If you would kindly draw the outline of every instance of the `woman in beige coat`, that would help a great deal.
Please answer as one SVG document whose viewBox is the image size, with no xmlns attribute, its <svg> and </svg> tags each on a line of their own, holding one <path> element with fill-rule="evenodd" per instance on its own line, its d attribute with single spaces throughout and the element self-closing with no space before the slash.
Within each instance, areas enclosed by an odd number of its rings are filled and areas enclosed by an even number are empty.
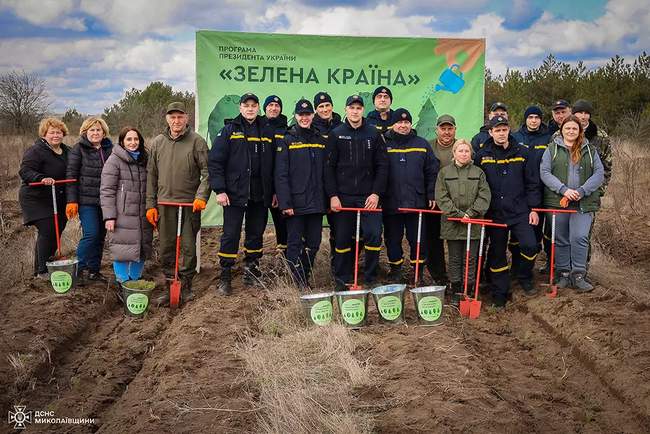
<svg viewBox="0 0 650 434">
<path fill-rule="evenodd" d="M 120 283 L 130 280 L 135 280 L 141 277 L 145 261 L 150 256 L 152 242 L 153 228 L 146 218 L 146 209 L 145 202 L 147 175 L 147 156 L 142 135 L 135 127 L 124 127 L 119 135 L 118 142 L 119 146 L 114 147 L 113 152 L 106 162 L 101 175 L 100 201 L 106 229 L 109 235 L 109 250 L 112 256 L 116 281 Z"/>
</svg>

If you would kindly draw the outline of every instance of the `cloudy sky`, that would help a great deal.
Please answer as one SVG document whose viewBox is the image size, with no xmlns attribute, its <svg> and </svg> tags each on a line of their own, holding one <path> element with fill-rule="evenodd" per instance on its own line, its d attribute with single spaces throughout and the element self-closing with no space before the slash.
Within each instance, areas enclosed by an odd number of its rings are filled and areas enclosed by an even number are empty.
<svg viewBox="0 0 650 434">
<path fill-rule="evenodd" d="M 161 80 L 180 90 L 194 90 L 194 32 L 198 29 L 287 33 L 386 36 L 484 37 L 487 41 L 487 66 L 497 73 L 502 73 L 508 68 L 525 69 L 536 66 L 549 52 L 570 63 L 581 59 L 589 66 L 601 64 L 617 53 L 631 60 L 650 46 L 650 8 L 645 0 L 457 0 L 394 0 L 390 1 L 258 0 L 102 0 L 0 0 L 0 72 L 15 69 L 38 72 L 46 79 L 55 110 L 61 112 L 73 106 L 83 113 L 100 113 L 132 87 L 143 88 L 151 81 Z"/>
</svg>

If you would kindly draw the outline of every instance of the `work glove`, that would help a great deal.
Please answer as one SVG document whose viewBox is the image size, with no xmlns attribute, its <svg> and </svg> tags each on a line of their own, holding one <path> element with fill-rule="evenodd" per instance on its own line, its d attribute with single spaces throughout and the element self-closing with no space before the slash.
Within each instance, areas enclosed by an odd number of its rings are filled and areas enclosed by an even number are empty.
<svg viewBox="0 0 650 434">
<path fill-rule="evenodd" d="M 156 229 L 157 227 L 157 220 L 159 219 L 159 215 L 157 209 L 155 208 L 149 208 L 146 212 L 146 217 L 150 224 Z"/>
<path fill-rule="evenodd" d="M 196 198 L 193 202 L 192 208 L 193 212 L 199 212 L 205 210 L 206 206 L 206 201 L 202 199 Z"/>
<path fill-rule="evenodd" d="M 562 197 L 560 201 L 560 206 L 563 208 L 567 208 L 569 205 L 570 200 L 566 197 Z"/>
<path fill-rule="evenodd" d="M 68 220 L 72 219 L 78 215 L 78 203 L 71 202 L 73 203 L 67 203 L 65 213 Z"/>
</svg>

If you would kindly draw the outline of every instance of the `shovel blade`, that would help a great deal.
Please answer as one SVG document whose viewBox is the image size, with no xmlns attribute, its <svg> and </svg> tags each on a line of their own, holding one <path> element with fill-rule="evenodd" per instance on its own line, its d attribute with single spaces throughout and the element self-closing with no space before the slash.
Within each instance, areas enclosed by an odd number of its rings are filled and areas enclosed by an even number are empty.
<svg viewBox="0 0 650 434">
<path fill-rule="evenodd" d="M 180 301 L 181 283 L 179 280 L 175 280 L 171 282 L 170 287 L 170 308 L 174 309 L 178 308 Z"/>
<path fill-rule="evenodd" d="M 481 306 L 482 302 L 477 300 L 473 300 L 470 302 L 469 315 L 470 319 L 474 319 L 478 318 L 480 314 Z"/>
<path fill-rule="evenodd" d="M 464 299 L 460 301 L 459 308 L 461 316 L 466 317 L 468 317 L 470 313 L 470 299 L 468 298 L 464 298 Z"/>
<path fill-rule="evenodd" d="M 549 298 L 556 298 L 558 293 L 558 289 L 557 285 L 551 285 L 550 287 L 550 291 L 546 293 L 546 296 Z"/>
</svg>

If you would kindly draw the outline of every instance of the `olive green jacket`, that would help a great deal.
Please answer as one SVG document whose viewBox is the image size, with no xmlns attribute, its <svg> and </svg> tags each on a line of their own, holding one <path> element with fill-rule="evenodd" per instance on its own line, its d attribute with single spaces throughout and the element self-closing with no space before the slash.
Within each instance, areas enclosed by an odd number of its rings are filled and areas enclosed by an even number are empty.
<svg viewBox="0 0 650 434">
<path fill-rule="evenodd" d="M 208 182 L 208 149 L 205 141 L 200 135 L 190 130 L 189 125 L 183 134 L 175 139 L 171 139 L 169 127 L 164 133 L 154 138 L 151 146 L 147 168 L 148 175 L 147 180 L 146 205 L 147 209 L 156 207 L 159 201 L 180 202 L 190 203 L 197 199 L 209 200 L 210 188 Z"/>
<path fill-rule="evenodd" d="M 441 220 L 441 239 L 454 240 L 462 240 L 467 238 L 467 227 L 464 223 L 448 221 L 446 217 L 462 217 L 466 214 L 472 218 L 481 218 L 489 209 L 491 195 L 485 174 L 482 169 L 476 166 L 471 162 L 462 167 L 458 166 L 453 162 L 441 169 L 438 175 L 435 192 L 435 199 L 438 207 L 445 213 Z M 471 233 L 472 240 L 480 237 L 480 229 L 477 225 L 473 225 Z"/>
</svg>

